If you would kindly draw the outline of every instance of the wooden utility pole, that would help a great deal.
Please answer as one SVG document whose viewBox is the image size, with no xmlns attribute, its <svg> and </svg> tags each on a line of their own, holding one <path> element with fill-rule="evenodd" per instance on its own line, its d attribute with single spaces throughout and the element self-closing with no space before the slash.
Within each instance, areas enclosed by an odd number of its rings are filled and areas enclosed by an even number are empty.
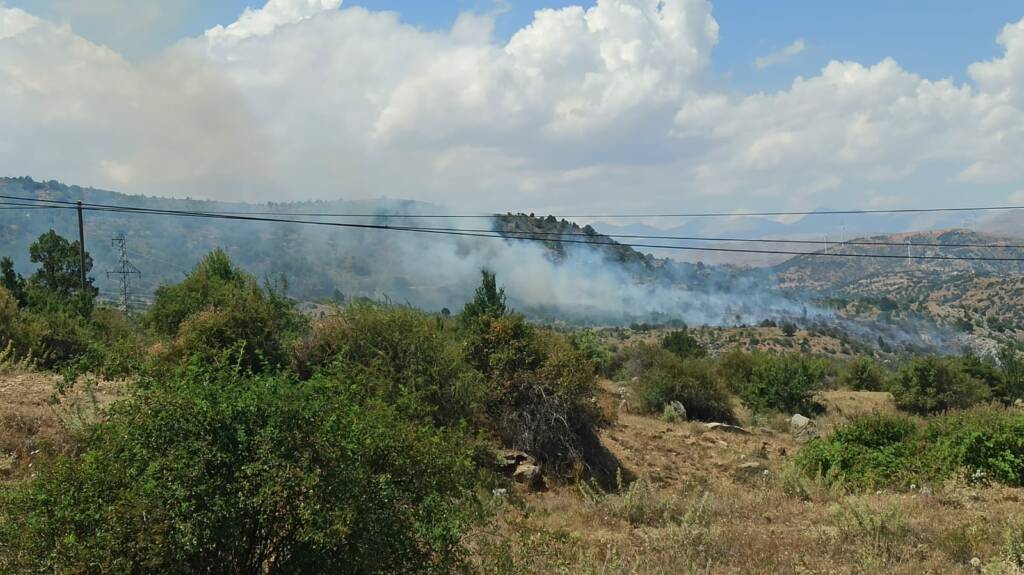
<svg viewBox="0 0 1024 575">
<path fill-rule="evenodd" d="M 77 210 L 79 234 L 79 241 L 80 247 L 79 251 L 80 259 L 80 274 L 81 290 L 83 294 L 85 294 L 87 285 L 86 280 L 86 254 L 84 242 L 83 210 L 81 201 L 77 201 Z"/>
</svg>

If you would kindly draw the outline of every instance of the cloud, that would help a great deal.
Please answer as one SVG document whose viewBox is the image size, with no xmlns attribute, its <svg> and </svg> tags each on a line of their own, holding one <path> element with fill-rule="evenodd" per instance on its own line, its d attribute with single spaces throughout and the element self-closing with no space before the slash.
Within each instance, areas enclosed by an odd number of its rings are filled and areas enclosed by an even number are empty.
<svg viewBox="0 0 1024 575">
<path fill-rule="evenodd" d="M 219 25 L 207 31 L 205 36 L 213 43 L 243 40 L 247 38 L 269 35 L 280 26 L 297 23 L 321 13 L 336 10 L 341 6 L 343 0 L 269 0 L 263 8 L 254 10 L 247 7 L 237 21 L 225 27 Z"/>
<path fill-rule="evenodd" d="M 0 6 L 0 174 L 26 174 L 141 193 L 256 200 L 389 196 L 440 202 L 466 210 L 587 211 L 628 212 L 675 207 L 733 209 L 782 202 L 800 208 L 856 204 L 858 189 L 880 194 L 897 189 L 911 199 L 922 173 L 944 173 L 943 190 L 997 188 L 1000 199 L 1024 183 L 1017 151 L 1024 148 L 1024 21 L 1008 25 L 998 37 L 1003 56 L 970 66 L 970 83 L 925 79 L 888 58 L 873 64 L 837 61 L 777 92 L 745 95 L 718 89 L 709 64 L 720 33 L 707 0 L 600 0 L 593 6 L 541 10 L 505 43 L 493 40 L 494 15 L 464 14 L 448 31 L 426 31 L 403 23 L 397 13 L 342 6 L 340 0 L 271 0 L 263 8 L 245 11 L 234 23 L 182 41 L 152 60 L 135 62 L 79 36 L 73 29 Z M 799 41 L 782 53 L 799 52 Z M 921 190 L 918 204 L 931 199 Z"/>
<path fill-rule="evenodd" d="M 755 69 L 762 70 L 769 67 L 789 62 L 793 57 L 805 51 L 806 45 L 803 39 L 798 39 L 780 51 L 755 58 Z"/>
</svg>

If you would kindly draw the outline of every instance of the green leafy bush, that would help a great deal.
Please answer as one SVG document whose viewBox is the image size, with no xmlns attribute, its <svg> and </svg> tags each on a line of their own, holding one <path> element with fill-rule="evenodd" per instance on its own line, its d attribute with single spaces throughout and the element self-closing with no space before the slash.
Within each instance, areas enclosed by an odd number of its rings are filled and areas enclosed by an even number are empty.
<svg viewBox="0 0 1024 575">
<path fill-rule="evenodd" d="M 12 293 L 4 287 L 0 286 L 0 348 L 5 348 L 8 344 L 15 345 L 14 341 L 19 334 L 16 330 L 16 324 L 19 315 L 18 302 Z"/>
<path fill-rule="evenodd" d="M 113 407 L 107 421 L 92 427 L 83 439 L 80 456 L 64 457 L 41 469 L 34 479 L 0 493 L 0 572 L 384 573 L 413 572 L 449 573 L 461 560 L 459 539 L 467 520 L 462 505 L 475 478 L 465 441 L 404 417 L 385 404 L 364 398 L 357 378 L 316 378 L 302 383 L 281 377 L 244 378 L 220 372 L 192 372 L 174 380 L 144 382 L 136 396 Z"/>
<path fill-rule="evenodd" d="M 653 366 L 644 372 L 640 377 L 635 388 L 635 394 L 641 409 L 649 413 L 657 413 L 662 411 L 673 401 L 680 401 L 686 409 L 688 417 L 695 420 L 730 422 L 735 420 L 731 404 L 730 395 L 720 381 L 711 363 L 704 360 L 684 360 L 669 352 L 664 352 L 655 359 Z"/>
<path fill-rule="evenodd" d="M 435 317 L 408 307 L 366 303 L 356 303 L 337 310 L 337 314 L 312 323 L 310 332 L 294 344 L 292 366 L 301 377 L 309 378 L 319 371 L 330 370 L 340 364 L 344 369 L 364 372 L 376 395 L 394 404 L 405 402 L 412 406 L 428 408 L 431 416 L 441 423 L 452 424 L 464 419 L 478 419 L 490 395 L 481 375 L 465 361 L 462 343 L 454 332 L 438 325 Z"/>
<path fill-rule="evenodd" d="M 699 341 L 685 330 L 678 330 L 667 334 L 662 340 L 661 344 L 664 349 L 682 358 L 698 358 L 705 357 L 707 353 L 706 349 L 701 345 Z"/>
<path fill-rule="evenodd" d="M 237 359 L 243 368 L 254 371 L 288 364 L 288 342 L 295 337 L 301 325 L 301 317 L 294 311 L 292 303 L 285 295 L 287 286 L 268 284 L 261 288 L 253 277 L 233 265 L 224 252 L 216 250 L 205 257 L 185 280 L 178 284 L 158 288 L 153 306 L 146 313 L 145 322 L 162 335 L 172 337 L 173 341 L 167 350 L 165 359 L 180 360 L 191 358 L 212 362 L 223 357 L 223 350 L 242 349 L 242 354 Z"/>
<path fill-rule="evenodd" d="M 906 415 L 874 415 L 858 418 L 839 428 L 827 439 L 813 441 L 799 453 L 798 464 L 804 471 L 855 488 L 871 488 L 885 486 L 905 486 L 915 483 L 936 482 L 963 473 L 973 480 L 991 480 L 1014 486 L 1024 485 L 1024 414 L 1003 408 L 985 407 L 933 417 L 922 427 Z"/>
<path fill-rule="evenodd" d="M 907 467 L 908 461 L 914 454 L 915 447 L 911 440 L 917 435 L 917 424 L 911 419 L 902 415 L 877 414 L 856 418 L 836 430 L 828 440 L 815 440 L 798 453 L 798 465 L 807 472 L 855 488 L 869 488 L 877 486 L 907 484 L 915 473 Z"/>
<path fill-rule="evenodd" d="M 611 369 L 614 362 L 615 355 L 611 349 L 600 341 L 594 332 L 588 330 L 574 333 L 571 337 L 570 341 L 575 349 L 588 358 L 597 373 L 605 375 L 611 375 Z"/>
<path fill-rule="evenodd" d="M 820 407 L 813 402 L 813 394 L 821 385 L 826 375 L 825 365 L 819 360 L 795 354 L 779 355 L 756 353 L 750 369 L 748 379 L 740 384 L 739 395 L 746 405 L 755 412 L 774 410 L 786 412 L 800 412 L 811 413 L 821 411 Z"/>
<path fill-rule="evenodd" d="M 894 378 L 891 387 L 898 408 L 915 414 L 927 414 L 940 412 L 952 409 L 963 409 L 988 400 L 991 392 L 983 383 L 971 377 L 963 368 L 961 363 L 954 359 L 927 356 L 914 358 L 902 366 Z"/>
<path fill-rule="evenodd" d="M 847 388 L 858 391 L 881 391 L 886 388 L 885 373 L 875 360 L 867 357 L 858 357 L 846 365 L 841 374 L 840 383 Z"/>
</svg>

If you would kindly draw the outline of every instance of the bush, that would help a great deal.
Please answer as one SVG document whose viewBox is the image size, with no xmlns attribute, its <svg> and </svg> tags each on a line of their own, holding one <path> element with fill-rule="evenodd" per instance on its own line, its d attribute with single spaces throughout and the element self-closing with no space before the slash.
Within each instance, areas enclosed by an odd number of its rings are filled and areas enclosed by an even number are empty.
<svg viewBox="0 0 1024 575">
<path fill-rule="evenodd" d="M 748 380 L 740 386 L 739 396 L 754 413 L 774 410 L 791 413 L 796 412 L 814 413 L 822 409 L 812 401 L 813 394 L 820 386 L 826 375 L 826 367 L 821 361 L 794 354 L 777 355 L 754 353 L 754 360 L 750 370 Z"/>
<path fill-rule="evenodd" d="M 1024 415 L 1004 408 L 978 407 L 967 411 L 934 417 L 923 428 L 905 415 L 875 415 L 858 418 L 838 429 L 827 440 L 814 440 L 798 454 L 798 464 L 805 472 L 856 488 L 872 488 L 884 486 L 906 486 L 912 483 L 938 482 L 962 473 L 974 480 L 991 480 L 1013 486 L 1024 486 Z"/>
<path fill-rule="evenodd" d="M 635 392 L 640 408 L 649 413 L 660 413 L 673 401 L 681 401 L 687 412 L 687 416 L 692 419 L 708 421 L 731 422 L 735 420 L 731 405 L 730 396 L 718 378 L 713 367 L 709 362 L 701 360 L 683 360 L 676 356 L 665 351 L 655 361 L 653 366 L 642 374 L 636 386 Z"/>
<path fill-rule="evenodd" d="M 670 332 L 662 340 L 661 344 L 664 349 L 682 358 L 699 358 L 707 356 L 707 352 L 700 342 L 685 330 Z"/>
<path fill-rule="evenodd" d="M 25 309 L 21 313 L 19 319 L 23 339 L 24 353 L 40 367 L 48 369 L 58 369 L 70 367 L 89 351 L 92 344 L 92 334 L 87 320 L 73 311 L 68 309 L 32 310 Z"/>
<path fill-rule="evenodd" d="M 481 317 L 470 327 L 466 337 L 466 358 L 486 378 L 492 394 L 487 410 L 491 427 L 506 446 L 525 451 L 558 468 L 587 461 L 598 444 L 594 430 L 600 419 L 596 405 L 596 382 L 591 363 L 562 337 L 533 328 L 519 314 L 497 318 Z"/>
<path fill-rule="evenodd" d="M 432 316 L 411 308 L 368 303 L 357 303 L 339 309 L 337 314 L 313 323 L 310 333 L 294 344 L 292 366 L 301 377 L 309 378 L 319 371 L 334 369 L 339 363 L 348 371 L 356 370 L 364 373 L 372 384 L 375 395 L 393 404 L 405 403 L 412 406 L 427 408 L 438 423 L 453 424 L 463 419 L 478 418 L 491 393 L 483 384 L 483 377 L 464 360 L 462 345 L 453 332 L 445 331 Z"/>
<path fill-rule="evenodd" d="M 916 414 L 929 414 L 955 409 L 963 409 L 987 400 L 990 396 L 990 391 L 983 383 L 969 376 L 957 360 L 929 356 L 914 358 L 900 368 L 893 381 L 891 389 L 898 408 Z"/>
<path fill-rule="evenodd" d="M 751 379 L 756 360 L 754 354 L 735 348 L 719 356 L 718 362 L 718 371 L 723 382 L 730 391 L 738 394 L 748 383 Z"/>
<path fill-rule="evenodd" d="M 605 345 L 600 340 L 592 331 L 583 331 L 574 333 L 571 337 L 570 341 L 575 349 L 585 356 L 591 363 L 594 367 L 595 371 L 603 375 L 611 375 L 610 370 L 614 362 L 615 354 Z"/>
<path fill-rule="evenodd" d="M 357 379 L 325 379 L 297 382 L 282 377 L 247 379 L 220 372 L 192 373 L 172 381 L 144 382 L 138 395 L 113 407 L 107 421 L 92 428 L 84 438 L 81 457 L 62 457 L 40 470 L 35 478 L 0 495 L 0 572 L 136 572 L 281 573 L 312 572 L 353 573 L 450 572 L 460 559 L 459 539 L 466 522 L 460 503 L 473 484 L 472 466 L 464 441 L 402 417 L 391 408 L 361 395 Z"/>
<path fill-rule="evenodd" d="M 6 348 L 8 344 L 13 344 L 18 334 L 16 331 L 16 323 L 19 315 L 18 302 L 14 296 L 5 288 L 0 285 L 0 348 Z"/>
<path fill-rule="evenodd" d="M 192 273 L 181 283 L 159 288 L 153 305 L 146 314 L 145 321 L 159 333 L 174 338 L 165 358 L 175 360 L 193 359 L 208 362 L 218 362 L 226 350 L 240 349 L 242 353 L 236 358 L 240 366 L 253 372 L 288 364 L 287 342 L 292 339 L 301 326 L 301 317 L 294 311 L 292 303 L 285 297 L 286 285 L 267 285 L 262 289 L 254 278 L 234 266 L 224 252 L 216 250 L 204 258 Z"/>
<path fill-rule="evenodd" d="M 999 386 L 992 392 L 997 399 L 1006 404 L 1011 404 L 1018 399 L 1024 399 L 1024 361 L 1017 350 L 1006 345 L 999 351 L 998 355 L 1002 376 Z"/>
<path fill-rule="evenodd" d="M 618 379 L 627 380 L 639 377 L 654 366 L 659 357 L 663 357 L 668 352 L 659 346 L 649 343 L 641 342 L 622 347 L 615 357 L 609 369 L 615 372 Z"/>
<path fill-rule="evenodd" d="M 854 391 L 881 391 L 885 389 L 886 385 L 884 372 L 877 362 L 867 357 L 858 357 L 846 365 L 839 382 L 844 386 Z"/>
<path fill-rule="evenodd" d="M 798 453 L 798 465 L 809 473 L 856 488 L 869 488 L 891 484 L 904 485 L 910 482 L 912 471 L 907 469 L 908 459 L 914 454 L 914 448 L 910 441 L 917 433 L 917 425 L 912 419 L 901 415 L 876 414 L 856 418 L 836 430 L 828 440 L 815 440 Z"/>
</svg>

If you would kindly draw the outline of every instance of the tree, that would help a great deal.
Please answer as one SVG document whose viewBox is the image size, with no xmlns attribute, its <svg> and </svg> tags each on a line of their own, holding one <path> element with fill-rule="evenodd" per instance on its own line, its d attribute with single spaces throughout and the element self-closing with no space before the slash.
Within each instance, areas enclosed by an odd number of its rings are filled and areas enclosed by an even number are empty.
<svg viewBox="0 0 1024 575">
<path fill-rule="evenodd" d="M 892 390 L 898 408 L 915 414 L 924 415 L 955 409 L 963 409 L 989 399 L 990 393 L 984 383 L 973 378 L 957 360 L 928 356 L 915 358 L 902 367 L 893 381 Z"/>
<path fill-rule="evenodd" d="M 508 314 L 504 289 L 497 287 L 495 274 L 485 269 L 481 270 L 482 282 L 475 292 L 474 299 L 466 304 L 462 313 L 462 320 L 468 323 L 483 317 L 492 318 L 501 318 Z"/>
<path fill-rule="evenodd" d="M 700 358 L 707 355 L 707 351 L 696 338 L 691 335 L 685 330 L 674 331 L 666 335 L 662 341 L 662 347 L 681 358 Z"/>
<path fill-rule="evenodd" d="M 25 285 L 26 283 L 23 277 L 15 272 L 14 268 L 13 261 L 10 257 L 3 257 L 0 261 L 0 285 L 4 288 L 13 296 L 20 306 L 24 306 L 26 302 Z"/>
<path fill-rule="evenodd" d="M 1024 399 L 1024 362 L 1016 349 L 1008 345 L 999 350 L 998 358 L 1002 371 L 1001 385 L 995 391 L 998 399 L 1006 403 L 1011 403 L 1018 399 Z"/>
<path fill-rule="evenodd" d="M 81 281 L 82 267 L 79 242 L 70 242 L 52 230 L 38 238 L 29 248 L 31 261 L 40 265 L 36 272 L 29 278 L 28 285 L 30 289 L 42 290 L 65 300 L 77 295 L 83 295 L 91 302 L 99 291 L 94 287 L 92 278 L 87 277 L 84 295 L 82 290 Z M 86 251 L 85 258 L 85 273 L 87 276 L 93 266 L 93 258 Z"/>
</svg>

